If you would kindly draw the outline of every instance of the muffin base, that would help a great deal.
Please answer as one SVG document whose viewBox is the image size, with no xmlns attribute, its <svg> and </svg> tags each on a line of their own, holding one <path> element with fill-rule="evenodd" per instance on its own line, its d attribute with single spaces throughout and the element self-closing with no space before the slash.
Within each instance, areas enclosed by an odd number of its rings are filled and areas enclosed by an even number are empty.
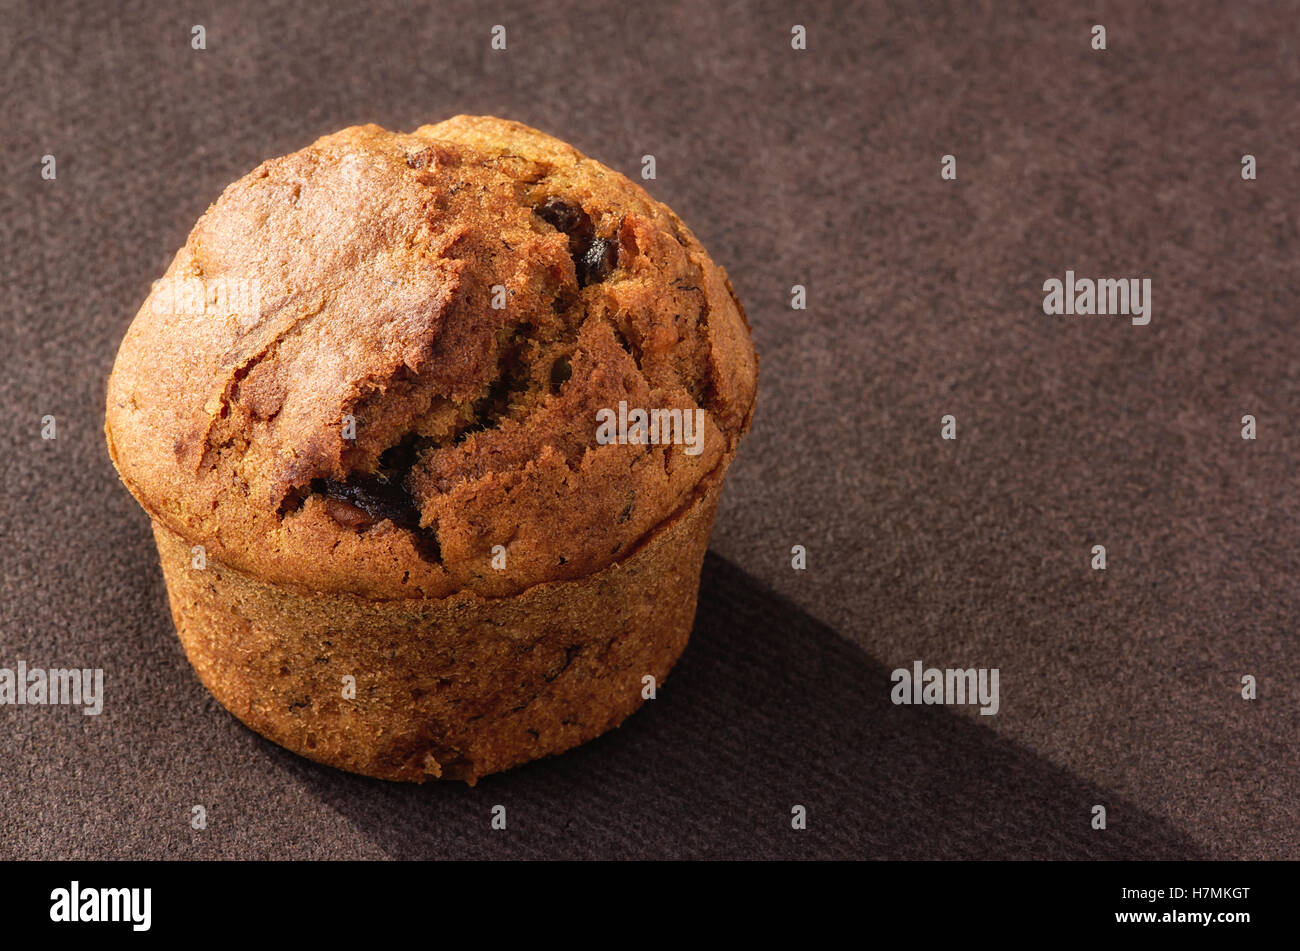
<svg viewBox="0 0 1300 951">
<path fill-rule="evenodd" d="M 155 520 L 153 526 L 177 633 L 198 676 L 221 704 L 257 733 L 305 757 L 349 771 L 389 780 L 461 779 L 467 781 L 576 746 L 615 727 L 642 704 L 647 674 L 661 684 L 685 647 L 694 621 L 700 573 L 722 482 L 720 470 L 702 482 L 691 502 L 655 530 L 629 557 L 583 579 L 535 585 L 512 597 L 486 599 L 465 591 L 449 598 L 370 601 L 347 593 L 301 592 L 258 580 L 209 558 L 204 569 L 191 568 L 191 543 Z M 345 697 L 347 677 L 355 678 L 355 697 Z"/>
</svg>

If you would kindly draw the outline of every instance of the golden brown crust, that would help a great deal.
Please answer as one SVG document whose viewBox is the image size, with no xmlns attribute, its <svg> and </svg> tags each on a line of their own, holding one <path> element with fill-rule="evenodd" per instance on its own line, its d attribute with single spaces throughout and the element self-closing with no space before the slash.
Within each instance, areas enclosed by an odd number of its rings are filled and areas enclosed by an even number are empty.
<svg viewBox="0 0 1300 951">
<path fill-rule="evenodd" d="M 384 779 L 475 778 L 578 744 L 616 725 L 642 702 L 646 676 L 662 681 L 690 636 L 701 566 L 722 481 L 753 413 L 756 367 L 748 326 L 725 276 L 678 218 L 628 180 L 536 130 L 499 119 L 461 117 L 402 136 L 371 126 L 348 129 L 263 166 L 230 187 L 202 218 L 127 332 L 109 382 L 105 436 L 123 481 L 151 515 L 177 631 L 200 678 L 226 707 L 265 736 L 312 759 Z M 621 406 L 701 417 L 699 443 L 607 444 L 598 439 L 598 414 Z"/>
<path fill-rule="evenodd" d="M 461 591 L 501 598 L 547 582 L 585 578 L 620 560 L 691 497 L 700 481 L 731 457 L 753 411 L 756 363 L 745 318 L 723 273 L 674 214 L 629 180 L 537 130 L 499 119 L 460 117 L 404 135 L 369 126 L 346 129 L 292 155 L 269 161 L 230 187 L 202 218 L 126 334 L 109 383 L 106 429 L 111 454 L 127 486 L 158 522 L 233 571 L 303 591 L 350 593 L 373 599 L 442 598 Z M 693 456 L 682 446 L 597 445 L 595 412 L 623 400 L 631 406 L 706 410 L 703 451 Z M 508 571 L 490 567 L 495 545 L 506 547 Z M 195 287 L 205 293 L 200 307 L 177 292 Z M 490 306 L 496 285 L 506 287 L 506 307 Z M 356 419 L 355 440 L 344 433 L 348 415 Z M 231 305 L 242 293 L 254 307 Z"/>
</svg>

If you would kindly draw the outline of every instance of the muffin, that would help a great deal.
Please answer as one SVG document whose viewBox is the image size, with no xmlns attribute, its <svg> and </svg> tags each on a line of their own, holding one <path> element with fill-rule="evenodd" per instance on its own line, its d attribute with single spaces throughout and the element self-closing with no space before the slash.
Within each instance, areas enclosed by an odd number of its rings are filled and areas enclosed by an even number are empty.
<svg viewBox="0 0 1300 951">
<path fill-rule="evenodd" d="M 585 742 L 621 723 L 667 677 L 692 628 L 702 564 L 724 475 L 753 416 L 757 363 L 746 318 L 727 277 L 676 215 L 633 182 L 550 136 L 510 120 L 461 116 L 402 135 L 371 125 L 349 128 L 261 166 L 229 187 L 203 215 L 128 329 L 107 385 L 107 448 L 123 482 L 151 518 L 176 631 L 199 678 L 229 711 L 266 738 L 321 763 L 388 780 L 475 779 Z"/>
</svg>

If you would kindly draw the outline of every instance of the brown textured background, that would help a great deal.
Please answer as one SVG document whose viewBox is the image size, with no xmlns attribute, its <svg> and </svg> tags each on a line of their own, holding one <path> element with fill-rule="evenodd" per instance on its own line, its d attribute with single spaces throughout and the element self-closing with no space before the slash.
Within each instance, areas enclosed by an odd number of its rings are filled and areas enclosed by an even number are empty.
<svg viewBox="0 0 1300 951">
<path fill-rule="evenodd" d="M 345 11 L 323 3 L 3 5 L 3 402 L 0 665 L 105 667 L 108 705 L 99 718 L 60 708 L 0 708 L 0 857 L 1300 857 L 1300 698 L 1298 504 L 1297 182 L 1300 178 L 1300 10 L 1295 3 L 1027 4 L 717 5 L 381 3 Z M 256 164 L 353 122 L 407 129 L 460 112 L 501 114 L 540 127 L 634 177 L 647 151 L 659 161 L 651 192 L 677 210 L 734 279 L 763 356 L 759 415 L 723 494 L 694 642 L 658 700 L 614 733 L 580 750 L 469 787 L 396 787 L 320 768 L 262 741 L 219 708 L 194 677 L 172 632 L 147 520 L 115 478 L 101 440 L 104 379 L 129 319 L 209 201 Z M 1000 667 L 1002 712 L 891 706 L 888 671 L 919 658 L 932 665 Z M 1040 283 L 1069 269 L 1088 276 L 1152 278 L 1153 322 L 1143 329 L 1123 319 L 1044 317 Z M 489 832 L 489 807 L 507 804 L 511 831 Z M 789 830 L 791 804 L 809 807 L 810 830 Z M 488 50 L 492 24 L 508 26 L 509 51 Z M 791 284 L 808 285 L 808 310 L 788 309 Z M 1089 49 L 1090 24 L 1107 25 L 1109 50 Z M 1259 181 L 1240 180 L 1241 154 L 1258 156 Z M 793 22 L 808 26 L 809 50 L 789 49 Z M 1260 700 L 1239 698 L 1242 673 L 1259 678 Z M 939 179 L 942 154 L 957 155 L 959 181 Z M 809 546 L 809 570 L 789 569 L 794 543 Z M 1109 829 L 1089 829 L 1092 804 L 1108 805 Z M 1109 570 L 1090 571 L 1089 549 L 1106 544 Z M 40 180 L 40 156 L 57 155 L 58 181 Z M 209 807 L 208 831 L 188 827 L 194 803 Z M 957 416 L 958 441 L 940 441 L 939 418 Z M 1260 420 L 1256 443 L 1239 438 L 1243 413 Z M 189 49 L 191 24 L 207 26 L 208 50 Z M 59 439 L 38 438 L 45 413 L 57 415 Z"/>
</svg>

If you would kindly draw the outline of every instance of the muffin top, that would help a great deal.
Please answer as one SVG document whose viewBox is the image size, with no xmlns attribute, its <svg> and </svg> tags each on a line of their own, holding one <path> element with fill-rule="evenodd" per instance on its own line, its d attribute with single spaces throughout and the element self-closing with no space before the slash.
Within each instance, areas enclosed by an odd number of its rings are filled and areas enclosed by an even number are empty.
<svg viewBox="0 0 1300 951">
<path fill-rule="evenodd" d="M 273 583 L 380 598 L 441 597 L 460 590 L 505 597 L 537 583 L 580 577 L 627 558 L 654 529 L 693 501 L 703 481 L 724 470 L 753 414 L 757 363 L 744 313 L 725 275 L 676 215 L 633 182 L 556 139 L 513 121 L 461 116 L 402 135 L 371 125 L 348 128 L 290 155 L 268 161 L 229 187 L 204 214 L 130 325 L 108 383 L 106 431 L 111 456 L 124 482 L 152 517 L 227 565 Z M 703 424 L 694 444 L 607 441 L 598 422 L 619 414 L 624 409 L 680 410 Z M 504 546 L 505 570 L 493 567 L 494 546 Z"/>
</svg>

